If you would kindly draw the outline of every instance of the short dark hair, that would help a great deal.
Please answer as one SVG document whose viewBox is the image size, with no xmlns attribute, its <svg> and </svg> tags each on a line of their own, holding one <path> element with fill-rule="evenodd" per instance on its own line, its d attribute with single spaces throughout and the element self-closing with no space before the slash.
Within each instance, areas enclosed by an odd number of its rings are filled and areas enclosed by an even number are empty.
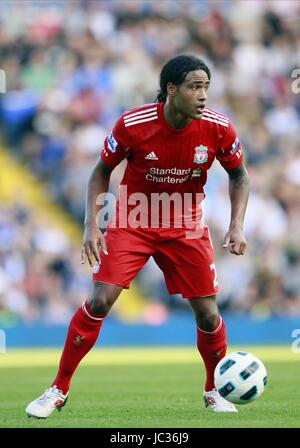
<svg viewBox="0 0 300 448">
<path fill-rule="evenodd" d="M 211 73 L 208 67 L 204 62 L 204 61 L 195 56 L 191 55 L 178 55 L 169 60 L 163 67 L 160 74 L 160 89 L 158 93 L 157 97 L 155 101 L 158 102 L 165 101 L 167 97 L 167 84 L 170 82 L 177 86 L 183 83 L 184 79 L 190 71 L 197 70 L 201 70 L 205 71 L 210 81 Z"/>
</svg>

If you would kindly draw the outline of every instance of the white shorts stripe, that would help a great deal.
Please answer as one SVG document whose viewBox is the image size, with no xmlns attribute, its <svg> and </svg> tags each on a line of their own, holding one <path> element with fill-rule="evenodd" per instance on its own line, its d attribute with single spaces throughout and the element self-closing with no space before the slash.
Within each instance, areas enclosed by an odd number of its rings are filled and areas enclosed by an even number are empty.
<svg viewBox="0 0 300 448">
<path fill-rule="evenodd" d="M 210 233 L 208 226 L 205 227 L 207 227 L 208 235 L 208 236 L 212 250 L 213 250 L 213 245 Z"/>
</svg>

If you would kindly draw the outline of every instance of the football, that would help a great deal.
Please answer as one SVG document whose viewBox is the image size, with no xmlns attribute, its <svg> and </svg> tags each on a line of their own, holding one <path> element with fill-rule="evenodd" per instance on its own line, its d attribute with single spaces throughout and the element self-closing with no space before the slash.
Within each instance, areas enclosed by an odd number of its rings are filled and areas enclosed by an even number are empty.
<svg viewBox="0 0 300 448">
<path fill-rule="evenodd" d="M 218 364 L 215 369 L 214 376 L 215 386 L 222 397 L 231 402 L 237 404 L 246 404 L 258 398 L 263 392 L 267 383 L 267 372 L 265 367 L 261 360 L 260 360 L 249 352 L 232 352 L 223 358 Z"/>
</svg>

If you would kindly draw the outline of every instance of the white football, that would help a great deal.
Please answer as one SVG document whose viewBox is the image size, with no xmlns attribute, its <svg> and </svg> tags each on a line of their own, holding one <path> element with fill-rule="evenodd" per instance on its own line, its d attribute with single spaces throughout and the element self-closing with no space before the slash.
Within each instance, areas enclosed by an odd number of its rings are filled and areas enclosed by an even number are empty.
<svg viewBox="0 0 300 448">
<path fill-rule="evenodd" d="M 222 397 L 231 402 L 237 404 L 246 404 L 258 398 L 263 392 L 267 383 L 267 371 L 262 361 L 250 353 L 246 352 L 232 352 L 223 358 L 218 364 L 215 369 L 214 376 L 215 386 Z"/>
</svg>

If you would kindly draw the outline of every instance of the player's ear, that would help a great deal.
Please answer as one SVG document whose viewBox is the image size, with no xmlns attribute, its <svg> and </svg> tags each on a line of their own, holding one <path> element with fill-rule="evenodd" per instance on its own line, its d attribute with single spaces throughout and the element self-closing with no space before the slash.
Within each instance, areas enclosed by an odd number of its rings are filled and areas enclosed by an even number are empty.
<svg viewBox="0 0 300 448">
<path fill-rule="evenodd" d="M 169 96 L 174 96 L 176 92 L 177 88 L 176 85 L 170 82 L 168 83 L 167 84 L 167 92 Z"/>
</svg>

